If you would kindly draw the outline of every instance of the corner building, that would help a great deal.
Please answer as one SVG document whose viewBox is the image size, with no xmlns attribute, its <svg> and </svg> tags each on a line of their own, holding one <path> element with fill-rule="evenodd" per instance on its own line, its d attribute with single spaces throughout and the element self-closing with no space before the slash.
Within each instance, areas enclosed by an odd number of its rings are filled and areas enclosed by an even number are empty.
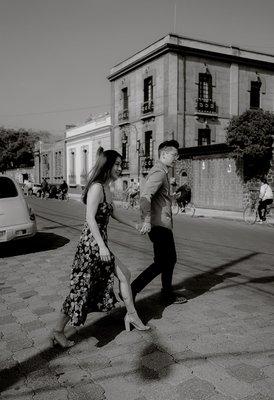
<svg viewBox="0 0 274 400">
<path fill-rule="evenodd" d="M 244 189 L 240 178 L 237 174 L 235 163 L 223 149 L 226 138 L 225 129 L 232 116 L 241 114 L 248 109 L 260 108 L 270 111 L 274 111 L 274 56 L 241 49 L 237 47 L 191 39 L 172 34 L 166 36 L 113 67 L 108 78 L 111 83 L 111 118 L 113 126 L 111 146 L 123 154 L 123 188 L 127 186 L 129 181 L 133 179 L 141 184 L 147 173 L 157 158 L 157 148 L 161 141 L 174 138 L 179 142 L 183 158 L 178 164 L 174 173 L 179 185 L 186 175 L 192 187 L 193 199 L 198 206 L 204 207 L 230 209 L 241 209 L 244 195 Z"/>
</svg>

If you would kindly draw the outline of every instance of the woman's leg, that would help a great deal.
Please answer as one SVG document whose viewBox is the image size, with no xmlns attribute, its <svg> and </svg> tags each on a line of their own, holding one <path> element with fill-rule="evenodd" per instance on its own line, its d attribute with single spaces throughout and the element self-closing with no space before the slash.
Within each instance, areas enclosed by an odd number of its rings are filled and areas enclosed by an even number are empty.
<svg viewBox="0 0 274 400">
<path fill-rule="evenodd" d="M 121 295 L 126 307 L 128 312 L 131 313 L 137 312 L 134 305 L 132 293 L 130 283 L 130 279 L 131 275 L 130 272 L 126 266 L 119 260 L 118 260 L 116 256 L 116 261 L 115 272 L 117 277 L 119 281 L 119 286 Z M 117 264 L 117 260 L 119 264 L 118 266 Z"/>
<path fill-rule="evenodd" d="M 65 314 L 62 312 L 60 312 L 58 319 L 56 323 L 55 330 L 59 332 L 64 332 L 65 327 L 67 324 L 69 320 L 69 317 Z"/>
<path fill-rule="evenodd" d="M 65 314 L 61 311 L 59 315 L 58 319 L 56 323 L 55 329 L 52 330 L 51 337 L 53 344 L 57 343 L 63 348 L 68 348 L 76 344 L 72 341 L 68 340 L 64 334 L 64 330 L 70 318 Z"/>
<path fill-rule="evenodd" d="M 116 264 L 115 271 L 117 276 L 119 280 L 120 291 L 127 310 L 127 313 L 125 317 L 125 321 L 126 331 L 130 330 L 130 324 L 132 324 L 136 329 L 141 330 L 147 330 L 151 328 L 143 324 L 138 315 L 134 305 L 132 293 L 130 283 L 130 272 L 126 266 L 118 260 L 119 265 Z M 117 263 L 117 257 L 116 260 Z"/>
</svg>

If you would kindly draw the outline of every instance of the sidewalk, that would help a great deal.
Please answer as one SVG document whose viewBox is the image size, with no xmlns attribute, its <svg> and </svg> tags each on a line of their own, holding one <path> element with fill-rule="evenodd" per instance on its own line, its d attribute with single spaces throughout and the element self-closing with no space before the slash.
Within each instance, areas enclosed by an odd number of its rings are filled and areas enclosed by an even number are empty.
<svg viewBox="0 0 274 400">
<path fill-rule="evenodd" d="M 196 208 L 195 213 L 195 217 L 218 218 L 216 219 L 228 219 L 238 221 L 243 221 L 243 212 L 239 211 L 216 210 L 212 209 Z M 268 217 L 266 224 L 271 226 L 274 225 L 274 216 L 270 216 L 272 217 Z"/>
</svg>

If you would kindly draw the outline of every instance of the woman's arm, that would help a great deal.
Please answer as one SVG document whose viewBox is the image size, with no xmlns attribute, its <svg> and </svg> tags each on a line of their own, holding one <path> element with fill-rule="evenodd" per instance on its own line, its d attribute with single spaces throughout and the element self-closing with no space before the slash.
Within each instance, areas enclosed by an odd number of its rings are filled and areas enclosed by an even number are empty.
<svg viewBox="0 0 274 400">
<path fill-rule="evenodd" d="M 99 247 L 100 257 L 103 261 L 110 261 L 110 253 L 100 233 L 95 217 L 99 204 L 103 200 L 103 195 L 102 188 L 100 184 L 93 184 L 90 188 L 87 195 L 87 199 L 86 220 L 91 231 Z"/>
<path fill-rule="evenodd" d="M 125 217 L 118 211 L 117 210 L 113 203 L 112 202 L 113 206 L 113 210 L 112 217 L 119 222 L 123 224 L 131 227 L 135 229 L 139 230 L 139 225 L 138 223 L 128 219 L 129 218 Z"/>
</svg>

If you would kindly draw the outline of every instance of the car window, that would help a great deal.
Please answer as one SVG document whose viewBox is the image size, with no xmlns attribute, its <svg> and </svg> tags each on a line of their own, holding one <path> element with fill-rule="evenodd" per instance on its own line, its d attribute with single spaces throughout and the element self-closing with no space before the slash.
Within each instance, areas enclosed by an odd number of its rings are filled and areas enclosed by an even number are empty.
<svg viewBox="0 0 274 400">
<path fill-rule="evenodd" d="M 1 177 L 0 175 L 0 199 L 3 198 L 17 197 L 18 196 L 18 192 L 16 187 L 14 183 L 10 178 L 6 177 Z"/>
</svg>

